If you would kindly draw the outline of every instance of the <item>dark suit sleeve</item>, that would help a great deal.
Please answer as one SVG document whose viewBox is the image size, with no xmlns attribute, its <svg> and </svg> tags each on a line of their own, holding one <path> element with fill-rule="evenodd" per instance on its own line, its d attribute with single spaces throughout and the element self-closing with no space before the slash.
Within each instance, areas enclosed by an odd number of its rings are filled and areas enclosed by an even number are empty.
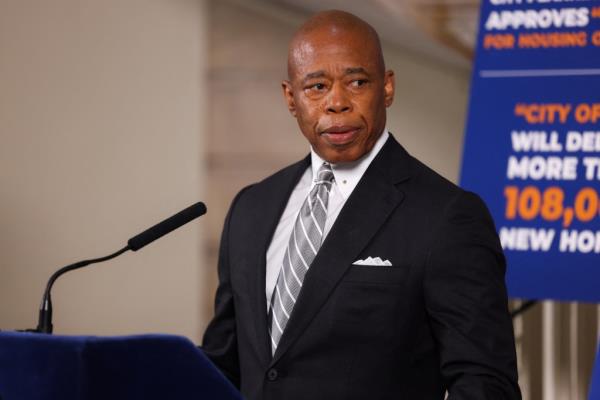
<svg viewBox="0 0 600 400">
<path fill-rule="evenodd" d="M 244 191 L 243 189 L 233 201 L 225 221 L 220 243 L 218 267 L 218 276 L 219 282 L 215 298 L 215 314 L 208 326 L 204 335 L 201 348 L 208 357 L 236 387 L 240 388 L 240 376 L 236 329 L 236 318 L 234 301 L 230 277 L 229 248 L 229 232 L 236 203 Z"/>
<path fill-rule="evenodd" d="M 517 380 L 515 346 L 511 320 L 509 315 L 505 282 L 505 261 L 492 219 L 480 198 L 470 192 L 462 192 L 447 206 L 444 217 L 435 233 L 428 257 L 424 282 L 424 291 L 427 310 L 440 354 L 440 369 L 451 400 L 521 399 Z"/>
</svg>

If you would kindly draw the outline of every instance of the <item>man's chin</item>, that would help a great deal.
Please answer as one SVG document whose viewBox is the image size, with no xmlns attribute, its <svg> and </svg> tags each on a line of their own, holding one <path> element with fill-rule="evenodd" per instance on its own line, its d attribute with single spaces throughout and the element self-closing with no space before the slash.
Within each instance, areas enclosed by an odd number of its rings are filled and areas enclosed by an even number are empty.
<svg viewBox="0 0 600 400">
<path fill-rule="evenodd" d="M 333 164 L 348 163 L 353 162 L 357 160 L 363 156 L 365 152 L 361 152 L 359 148 L 353 147 L 341 148 L 335 147 L 333 148 L 328 148 L 321 151 L 317 151 L 317 154 L 324 160 L 328 162 Z"/>
</svg>

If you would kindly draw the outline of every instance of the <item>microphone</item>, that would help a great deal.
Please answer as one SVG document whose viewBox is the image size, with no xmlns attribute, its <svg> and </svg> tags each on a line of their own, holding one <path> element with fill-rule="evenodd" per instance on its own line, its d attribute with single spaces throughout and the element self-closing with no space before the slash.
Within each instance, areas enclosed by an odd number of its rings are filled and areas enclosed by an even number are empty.
<svg viewBox="0 0 600 400">
<path fill-rule="evenodd" d="M 88 265 L 105 261 L 112 259 L 120 255 L 129 250 L 136 251 L 189 222 L 205 214 L 207 210 L 205 204 L 201 202 L 197 202 L 191 206 L 170 217 L 139 234 L 129 239 L 125 247 L 110 255 L 103 257 L 94 259 L 84 260 L 64 267 L 52 274 L 47 283 L 39 310 L 38 325 L 34 332 L 51 334 L 53 330 L 52 319 L 52 311 L 51 290 L 54 283 L 58 277 L 69 271 L 81 268 Z"/>
<path fill-rule="evenodd" d="M 148 229 L 128 240 L 128 248 L 134 251 L 136 251 L 187 223 L 205 214 L 207 210 L 203 202 L 198 202 Z"/>
</svg>

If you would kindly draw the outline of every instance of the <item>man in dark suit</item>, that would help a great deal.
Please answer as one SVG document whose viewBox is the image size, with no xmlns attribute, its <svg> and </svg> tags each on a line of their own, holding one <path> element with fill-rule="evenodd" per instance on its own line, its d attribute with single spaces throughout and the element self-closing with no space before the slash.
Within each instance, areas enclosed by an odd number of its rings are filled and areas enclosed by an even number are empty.
<svg viewBox="0 0 600 400">
<path fill-rule="evenodd" d="M 239 192 L 227 215 L 221 241 L 215 315 L 204 336 L 203 350 L 231 381 L 237 385 L 247 399 L 443 399 L 447 390 L 450 399 L 519 399 L 514 342 L 504 280 L 505 262 L 492 219 L 477 195 L 463 191 L 409 155 L 386 130 L 386 108 L 392 104 L 394 93 L 394 73 L 385 69 L 378 36 L 372 27 L 354 16 L 337 10 L 316 14 L 301 27 L 292 40 L 288 57 L 289 80 L 282 82 L 288 107 L 311 146 L 310 156 Z"/>
</svg>

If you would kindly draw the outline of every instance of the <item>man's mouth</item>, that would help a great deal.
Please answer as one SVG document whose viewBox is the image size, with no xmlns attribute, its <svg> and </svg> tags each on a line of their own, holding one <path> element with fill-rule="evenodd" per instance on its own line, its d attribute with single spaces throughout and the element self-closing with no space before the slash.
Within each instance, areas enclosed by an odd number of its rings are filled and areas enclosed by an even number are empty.
<svg viewBox="0 0 600 400">
<path fill-rule="evenodd" d="M 324 130 L 321 134 L 325 139 L 328 142 L 333 145 L 337 145 L 338 146 L 347 144 L 353 141 L 359 133 L 360 129 L 359 127 L 351 126 L 333 126 Z"/>
</svg>

